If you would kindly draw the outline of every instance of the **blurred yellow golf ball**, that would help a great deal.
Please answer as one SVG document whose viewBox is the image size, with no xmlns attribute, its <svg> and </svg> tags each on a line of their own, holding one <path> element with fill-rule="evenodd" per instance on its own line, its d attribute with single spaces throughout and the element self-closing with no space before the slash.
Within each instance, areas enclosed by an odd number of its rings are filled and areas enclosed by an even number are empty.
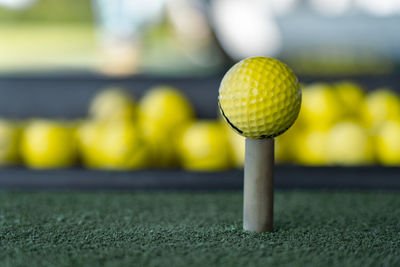
<svg viewBox="0 0 400 267">
<path fill-rule="evenodd" d="M 320 128 L 325 129 L 331 127 L 335 123 L 341 119 L 343 111 L 343 107 L 341 104 L 337 94 L 333 88 L 326 84 L 320 83 L 316 83 L 308 86 L 304 88 L 303 93 L 303 99 L 302 110 L 301 112 L 305 122 L 310 126 L 316 128 Z"/>
<path fill-rule="evenodd" d="M 219 87 L 219 105 L 221 113 L 229 124 L 240 134 L 248 138 L 259 138 L 274 137 L 283 133 L 293 124 L 297 117 L 301 106 L 301 90 L 297 77 L 287 65 L 275 59 L 264 57 L 251 57 L 243 60 L 234 65 L 225 75 Z"/>
<path fill-rule="evenodd" d="M 4 120 L 0 120 L 0 166 L 5 166 L 14 164 L 18 162 L 20 158 L 19 155 L 19 147 L 20 135 L 21 131 L 19 126 L 12 122 Z"/>
<path fill-rule="evenodd" d="M 366 106 L 366 95 L 362 88 L 357 84 L 353 82 L 345 81 L 341 81 L 343 82 L 338 82 L 333 85 L 336 90 L 338 96 L 343 106 L 344 111 L 344 115 L 349 119 L 353 118 L 363 123 L 365 118 L 365 113 L 364 113 Z"/>
<path fill-rule="evenodd" d="M 102 142 L 102 134 L 103 130 L 106 126 L 106 122 L 91 120 L 93 121 L 86 121 L 81 124 L 78 128 L 77 132 L 77 136 L 79 147 L 79 153 L 82 161 L 84 165 L 90 168 L 100 168 L 104 164 L 104 160 L 102 157 L 99 144 Z"/>
<path fill-rule="evenodd" d="M 103 167 L 110 169 L 127 169 L 142 168 L 148 166 L 149 160 L 149 150 L 137 127 L 133 123 L 117 122 L 108 124 L 103 130 L 100 146 L 100 151 L 104 158 L 104 163 Z"/>
<path fill-rule="evenodd" d="M 140 125 L 144 138 L 149 145 L 152 151 L 153 165 L 158 167 L 175 166 L 178 164 L 178 157 L 177 144 L 179 135 L 182 129 L 194 119 L 194 112 L 189 101 L 185 97 L 178 89 L 168 86 L 158 86 L 149 90 L 141 100 L 139 105 L 140 109 Z"/>
<path fill-rule="evenodd" d="M 400 117 L 399 119 L 386 121 L 380 128 L 377 133 L 375 145 L 376 145 L 376 151 L 379 162 L 385 165 L 400 165 Z"/>
<path fill-rule="evenodd" d="M 179 136 L 181 132 L 186 126 L 189 123 L 186 123 L 169 130 L 165 129 L 163 123 L 153 122 L 149 122 L 144 124 L 141 124 L 142 128 L 143 137 L 148 145 L 151 151 L 152 159 L 152 165 L 158 167 L 168 167 L 177 166 L 179 162 L 178 155 L 178 148 L 177 150 Z"/>
<path fill-rule="evenodd" d="M 221 170 L 229 168 L 231 165 L 231 154 L 229 140 L 226 132 L 223 127 L 225 127 L 218 122 L 212 121 L 200 121 L 193 124 L 187 128 L 181 137 L 179 146 L 180 150 L 180 155 L 183 167 L 192 170 Z"/>
<path fill-rule="evenodd" d="M 394 93 L 387 89 L 383 88 L 384 89 L 378 89 L 368 95 L 366 101 L 366 112 L 368 120 L 368 126 L 374 129 L 378 128 L 381 125 L 387 120 L 391 120 L 392 119 L 397 120 L 400 116 L 400 100 L 398 96 Z"/>
<path fill-rule="evenodd" d="M 307 129 L 294 138 L 294 141 L 292 142 L 293 146 L 296 151 L 295 160 L 298 163 L 306 165 L 322 165 L 326 163 L 326 156 L 327 152 L 326 148 L 327 144 L 327 135 L 328 131 L 325 129 Z"/>
<path fill-rule="evenodd" d="M 89 110 L 89 115 L 91 119 L 107 121 L 112 120 L 135 120 L 137 116 L 137 106 L 133 97 L 128 93 L 122 89 L 117 87 L 117 88 L 112 87 L 102 91 L 94 97 L 90 105 Z"/>
<path fill-rule="evenodd" d="M 359 124 L 352 122 L 346 122 L 341 122 L 334 126 L 329 132 L 327 136 L 326 149 L 327 164 L 342 165 L 364 165 L 372 162 L 373 158 L 373 146 L 372 141 L 366 129 Z"/>
<path fill-rule="evenodd" d="M 167 131 L 194 119 L 194 113 L 190 103 L 176 88 L 167 86 L 159 86 L 149 90 L 145 96 L 141 100 L 139 104 L 140 110 L 140 119 L 146 135 L 146 126 L 156 122 L 164 128 L 163 131 Z"/>
<path fill-rule="evenodd" d="M 63 122 L 46 120 L 34 120 L 28 124 L 22 133 L 21 148 L 21 154 L 24 161 L 29 167 L 40 169 L 68 167 L 74 165 L 77 159 L 77 146 L 73 128 L 69 125 Z"/>
<path fill-rule="evenodd" d="M 139 129 L 134 123 L 125 121 L 116 121 L 107 123 L 89 122 L 81 126 L 78 132 L 80 137 L 80 145 L 84 162 L 87 166 L 95 168 L 121 170 L 143 168 L 149 166 L 150 151 L 147 145 L 141 136 Z"/>
</svg>

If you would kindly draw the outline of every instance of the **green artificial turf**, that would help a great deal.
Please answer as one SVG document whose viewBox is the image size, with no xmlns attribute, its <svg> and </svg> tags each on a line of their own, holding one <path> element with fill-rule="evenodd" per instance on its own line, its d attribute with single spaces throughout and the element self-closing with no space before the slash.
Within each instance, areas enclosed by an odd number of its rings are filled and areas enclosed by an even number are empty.
<svg viewBox="0 0 400 267">
<path fill-rule="evenodd" d="M 0 235 L 1 241 L 0 266 L 191 266 L 273 266 L 400 266 L 400 193 L 307 192 L 280 192 L 276 193 L 275 232 L 261 235 L 244 232 L 241 227 L 242 199 L 240 192 L 228 193 L 81 193 L 54 192 L 50 193 L 0 193 Z"/>
</svg>

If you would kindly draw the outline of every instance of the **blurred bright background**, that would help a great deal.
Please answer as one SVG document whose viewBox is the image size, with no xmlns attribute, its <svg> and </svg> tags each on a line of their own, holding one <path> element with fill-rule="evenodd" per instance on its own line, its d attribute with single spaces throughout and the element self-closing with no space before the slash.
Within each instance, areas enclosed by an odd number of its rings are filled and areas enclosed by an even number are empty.
<svg viewBox="0 0 400 267">
<path fill-rule="evenodd" d="M 235 62 L 248 56 L 269 56 L 281 59 L 293 69 L 303 83 L 303 106 L 298 120 L 288 132 L 277 138 L 276 162 L 316 166 L 337 165 L 353 166 L 382 164 L 387 165 L 400 165 L 400 100 L 397 93 L 399 89 L 400 43 L 400 1 L 396 0 L 150 0 L 0 0 L 0 80 L 30 78 L 23 88 L 5 88 L 7 83 L 0 83 L 0 89 L 3 106 L 0 110 L 0 164 L 6 166 L 22 164 L 34 168 L 65 168 L 81 164 L 89 168 L 104 169 L 133 169 L 155 167 L 181 167 L 191 170 L 223 170 L 243 166 L 244 152 L 244 140 L 225 125 L 218 115 L 216 100 L 206 107 L 199 102 L 216 96 L 220 76 Z M 29 82 L 37 77 L 56 77 L 76 81 L 76 77 L 111 79 L 113 84 L 124 81 L 124 86 L 111 87 L 106 83 L 85 95 L 85 101 L 76 99 L 80 106 L 71 105 L 71 109 L 86 110 L 71 117 L 61 113 L 62 100 L 56 99 L 58 90 L 73 90 L 66 88 L 42 89 Z M 37 90 L 32 96 L 31 113 L 13 117 L 26 107 L 17 101 L 28 89 Z M 204 97 L 186 96 L 192 80 L 211 78 L 216 83 L 206 83 L 203 88 L 196 87 Z M 137 95 L 134 89 L 141 76 L 156 82 Z M 159 76 L 185 80 L 184 88 L 166 83 L 160 86 Z M 45 109 L 46 104 L 59 115 L 36 112 Z"/>
<path fill-rule="evenodd" d="M 396 0 L 233 0 L 154 0 L 144 1 L 130 0 L 0 0 L 0 72 L 5 73 L 9 72 L 72 71 L 102 72 L 112 75 L 123 75 L 135 73 L 148 73 L 185 75 L 218 72 L 234 60 L 256 55 L 274 56 L 286 60 L 299 74 L 324 75 L 384 74 L 394 72 L 400 59 L 400 37 L 397 33 L 400 20 L 400 3 Z"/>
</svg>

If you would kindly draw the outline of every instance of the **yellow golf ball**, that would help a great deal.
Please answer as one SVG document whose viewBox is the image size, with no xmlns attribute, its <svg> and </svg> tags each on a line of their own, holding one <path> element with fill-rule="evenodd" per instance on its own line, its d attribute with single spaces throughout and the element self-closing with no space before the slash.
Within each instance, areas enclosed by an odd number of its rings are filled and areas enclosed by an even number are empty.
<svg viewBox="0 0 400 267">
<path fill-rule="evenodd" d="M 344 121 L 337 124 L 331 129 L 327 135 L 326 148 L 326 159 L 328 164 L 339 165 L 362 165 L 371 163 L 373 160 L 373 148 L 372 141 L 366 129 L 360 124 L 349 121 Z"/>
<path fill-rule="evenodd" d="M 103 157 L 104 161 L 102 168 L 107 169 L 121 170 L 130 169 L 138 169 L 146 167 L 149 165 L 149 150 L 140 133 L 138 127 L 130 122 L 112 122 L 105 127 L 102 133 L 101 142 L 102 143 L 98 144 L 100 152 Z"/>
<path fill-rule="evenodd" d="M 90 121 L 85 121 L 78 127 L 76 135 L 77 136 L 79 153 L 82 161 L 85 166 L 91 168 L 100 168 L 104 163 L 103 157 L 100 150 L 100 145 L 102 141 L 102 133 L 107 126 L 107 122 L 95 120 Z"/>
<path fill-rule="evenodd" d="M 6 166 L 16 164 L 19 160 L 19 150 L 20 132 L 20 127 L 16 123 L 9 121 L 0 119 L 0 166 Z"/>
<path fill-rule="evenodd" d="M 88 121 L 80 126 L 78 132 L 79 148 L 82 160 L 85 165 L 92 168 L 119 170 L 134 169 L 143 168 L 149 166 L 149 150 L 146 143 L 142 139 L 139 129 L 134 123 L 127 121 L 99 122 L 98 121 Z"/>
<path fill-rule="evenodd" d="M 294 158 L 296 162 L 301 164 L 314 166 L 318 165 L 322 165 L 326 164 L 326 156 L 327 136 L 330 131 L 323 129 L 307 129 L 300 133 L 292 142 L 295 150 L 295 154 Z"/>
<path fill-rule="evenodd" d="M 343 111 L 344 107 L 340 100 L 337 93 L 329 84 L 321 83 L 315 83 L 308 86 L 304 88 L 303 93 L 303 98 L 302 109 L 301 114 L 305 123 L 309 126 L 313 128 L 317 128 L 325 130 L 330 128 L 336 123 L 342 119 Z"/>
<path fill-rule="evenodd" d="M 365 117 L 365 113 L 364 113 L 366 105 L 366 95 L 363 89 L 357 84 L 353 82 L 347 81 L 341 81 L 343 82 L 338 82 L 333 85 L 336 91 L 338 97 L 341 103 L 340 108 L 344 110 L 344 114 L 347 118 L 352 119 L 356 119 L 362 123 Z"/>
<path fill-rule="evenodd" d="M 398 119 L 396 120 L 390 120 L 385 122 L 380 128 L 377 133 L 375 144 L 375 148 L 377 156 L 379 162 L 385 165 L 400 165 L 400 120 Z"/>
<path fill-rule="evenodd" d="M 228 137 L 223 125 L 218 122 L 212 121 L 198 121 L 187 128 L 182 134 L 179 144 L 180 155 L 183 167 L 190 170 L 222 170 L 231 167 L 232 162 L 231 157 L 230 145 Z"/>
<path fill-rule="evenodd" d="M 251 57 L 243 60 L 234 65 L 225 75 L 220 85 L 219 92 L 219 105 L 221 113 L 227 122 L 240 134 L 248 138 L 268 138 L 277 136 L 286 131 L 295 121 L 300 110 L 302 93 L 297 77 L 287 65 L 275 59 L 264 57 Z"/>
<path fill-rule="evenodd" d="M 71 166 L 77 161 L 77 144 L 74 132 L 74 128 L 68 123 L 58 121 L 40 120 L 34 120 L 29 123 L 23 131 L 21 143 L 21 155 L 26 165 L 32 168 L 39 169 L 63 168 Z"/>
<path fill-rule="evenodd" d="M 397 120 L 400 116 L 400 99 L 398 95 L 386 88 L 382 88 L 376 90 L 368 95 L 366 101 L 366 113 L 368 120 L 368 125 L 371 129 L 375 130 L 388 120 Z"/>
<path fill-rule="evenodd" d="M 132 95 L 125 91 L 121 88 L 115 87 L 111 87 L 102 91 L 95 96 L 90 105 L 89 110 L 89 114 L 91 118 L 97 120 L 102 121 L 129 120 L 135 120 L 138 112 L 136 102 Z"/>
<path fill-rule="evenodd" d="M 194 112 L 190 103 L 184 95 L 176 88 L 168 86 L 158 86 L 149 90 L 139 103 L 140 113 L 140 120 L 144 131 L 146 132 L 146 124 L 156 123 L 160 125 L 164 128 L 163 131 L 173 129 L 186 123 L 194 118 Z"/>
<path fill-rule="evenodd" d="M 149 90 L 139 103 L 140 111 L 139 122 L 144 139 L 149 145 L 152 151 L 153 165 L 160 167 L 170 167 L 178 165 L 177 139 L 182 129 L 194 119 L 194 112 L 190 102 L 178 89 L 170 86 L 158 86 Z"/>
</svg>

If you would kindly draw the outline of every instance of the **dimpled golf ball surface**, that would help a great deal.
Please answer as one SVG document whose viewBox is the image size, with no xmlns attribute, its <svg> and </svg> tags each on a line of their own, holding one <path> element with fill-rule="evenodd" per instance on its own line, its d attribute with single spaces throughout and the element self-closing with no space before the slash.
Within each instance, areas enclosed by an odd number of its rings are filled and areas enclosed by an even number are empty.
<svg viewBox="0 0 400 267">
<path fill-rule="evenodd" d="M 245 59 L 237 63 L 226 73 L 221 83 L 219 90 L 219 105 L 221 113 L 227 122 L 240 134 L 248 138 L 271 138 L 279 135 L 286 131 L 295 121 L 300 110 L 301 102 L 301 89 L 297 78 L 290 68 L 280 61 L 271 58 L 261 57 L 254 57 Z"/>
</svg>

